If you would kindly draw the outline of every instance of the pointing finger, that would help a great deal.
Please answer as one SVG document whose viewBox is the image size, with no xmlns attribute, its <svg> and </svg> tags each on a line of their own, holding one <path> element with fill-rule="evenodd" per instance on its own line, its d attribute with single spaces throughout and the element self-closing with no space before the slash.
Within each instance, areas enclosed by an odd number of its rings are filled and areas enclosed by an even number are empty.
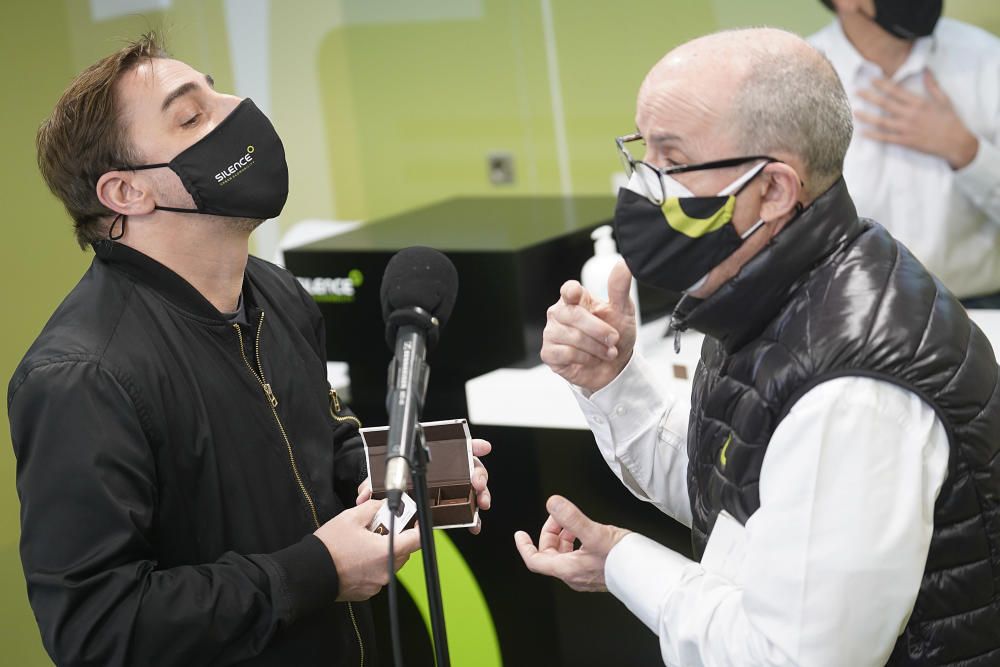
<svg viewBox="0 0 1000 667">
<path fill-rule="evenodd" d="M 613 267 L 608 279 L 608 288 L 609 302 L 612 308 L 620 312 L 627 312 L 632 305 L 630 291 L 632 280 L 632 275 L 623 258 Z"/>
</svg>

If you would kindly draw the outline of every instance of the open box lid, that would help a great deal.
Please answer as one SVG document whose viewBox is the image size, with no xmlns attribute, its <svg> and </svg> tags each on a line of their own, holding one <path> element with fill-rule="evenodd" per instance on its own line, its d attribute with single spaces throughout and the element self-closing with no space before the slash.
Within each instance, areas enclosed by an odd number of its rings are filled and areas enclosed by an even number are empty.
<svg viewBox="0 0 1000 667">
<path fill-rule="evenodd" d="M 473 460 L 470 434 L 467 421 L 462 419 L 420 423 L 432 459 L 428 462 L 427 471 L 428 487 L 470 485 L 473 471 Z M 366 464 L 374 495 L 380 495 L 385 492 L 385 464 L 388 441 L 388 426 L 365 428 L 360 430 L 365 446 Z M 413 490 L 410 483 L 406 489 Z"/>
</svg>

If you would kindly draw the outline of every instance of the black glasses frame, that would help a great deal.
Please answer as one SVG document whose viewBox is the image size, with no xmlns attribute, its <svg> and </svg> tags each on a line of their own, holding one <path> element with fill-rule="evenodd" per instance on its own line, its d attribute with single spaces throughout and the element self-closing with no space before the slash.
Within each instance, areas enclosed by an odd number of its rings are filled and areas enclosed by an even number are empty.
<svg viewBox="0 0 1000 667">
<path fill-rule="evenodd" d="M 655 173 L 660 177 L 667 175 L 736 166 L 754 161 L 763 160 L 770 162 L 781 162 L 774 157 L 763 155 L 758 155 L 729 158 L 694 164 L 677 165 L 672 167 L 660 168 L 641 160 L 635 160 L 628 151 L 626 144 L 644 139 L 639 133 L 632 133 L 627 135 L 616 137 L 615 141 L 626 173 L 626 177 L 630 178 L 637 169 L 637 165 L 641 165 Z M 658 178 L 660 185 L 660 199 L 655 203 L 662 203 L 665 197 L 662 180 Z M 649 193 L 653 199 L 654 193 Z"/>
</svg>

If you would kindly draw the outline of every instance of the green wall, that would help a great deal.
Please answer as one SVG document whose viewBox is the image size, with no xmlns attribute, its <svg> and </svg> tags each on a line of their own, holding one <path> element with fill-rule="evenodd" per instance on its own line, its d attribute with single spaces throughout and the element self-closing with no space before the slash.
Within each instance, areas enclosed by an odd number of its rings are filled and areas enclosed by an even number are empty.
<svg viewBox="0 0 1000 667">
<path fill-rule="evenodd" d="M 569 190 L 577 194 L 610 193 L 612 174 L 618 167 L 611 138 L 631 129 L 635 90 L 649 66 L 673 45 L 717 28 L 766 23 L 808 34 L 830 19 L 818 2 L 779 0 L 623 0 L 619 2 L 551 0 L 551 31 L 544 29 L 542 0 L 271 0 L 268 42 L 272 116 L 285 141 L 292 177 L 290 197 L 280 227 L 307 218 L 368 219 L 458 194 L 526 194 L 562 192 L 557 127 L 563 127 Z M 5 382 L 45 320 L 89 264 L 89 254 L 76 249 L 67 216 L 42 183 L 35 165 L 33 134 L 73 75 L 126 39 L 152 28 L 165 31 L 173 54 L 214 75 L 220 89 L 232 90 L 234 79 L 223 0 L 174 0 L 166 10 L 93 23 L 86 0 L 4 0 L 0 5 L 0 48 L 4 97 L 0 141 L 5 153 L 0 169 L 7 232 L 0 253 L 4 313 L 0 339 L 0 377 Z M 27 667 L 47 664 L 27 602 L 17 554 L 17 503 L 9 432 L 3 428 L 0 453 L 0 663 Z M 948 0 L 948 14 L 1000 32 L 1000 5 L 979 0 Z M 509 186 L 492 186 L 487 179 L 486 155 L 495 150 L 513 154 L 517 181 Z M 554 49 L 558 81 L 552 79 L 546 48 Z M 553 90 L 562 99 L 562 120 L 555 120 Z"/>
<path fill-rule="evenodd" d="M 0 372 L 5 386 L 18 360 L 65 292 L 74 284 L 88 261 L 71 240 L 70 224 L 39 178 L 34 159 L 34 133 L 40 119 L 45 115 L 73 73 L 68 46 L 70 26 L 62 3 L 55 0 L 0 3 L 0 55 L 0 89 L 5 90 L 0 138 L 6 158 L 0 162 L 0 177 L 7 229 L 0 251 L 4 310 L 0 349 Z M 26 599 L 17 548 L 18 506 L 14 484 L 14 461 L 6 425 L 0 443 L 0 602 L 0 662 L 13 665 L 48 665 Z M 6 401 L 2 402 L 6 423 Z"/>
</svg>

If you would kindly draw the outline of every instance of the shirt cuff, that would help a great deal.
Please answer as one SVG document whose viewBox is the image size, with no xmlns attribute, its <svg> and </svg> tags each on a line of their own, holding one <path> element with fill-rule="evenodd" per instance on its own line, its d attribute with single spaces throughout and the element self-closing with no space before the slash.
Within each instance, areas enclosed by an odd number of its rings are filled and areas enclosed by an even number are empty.
<svg viewBox="0 0 1000 667">
<path fill-rule="evenodd" d="M 651 366 L 638 352 L 634 352 L 630 360 L 619 374 L 607 385 L 589 396 L 585 395 L 579 387 L 573 386 L 574 392 L 585 416 L 595 431 L 607 432 L 613 441 L 620 443 L 630 442 L 650 427 L 648 423 L 658 421 L 664 411 L 664 398 L 660 389 L 653 380 L 654 376 Z"/>
<path fill-rule="evenodd" d="M 982 206 L 984 202 L 988 202 L 1000 185 L 1000 151 L 997 147 L 981 136 L 977 135 L 978 145 L 977 153 L 973 160 L 966 166 L 954 172 L 955 183 L 978 205 Z"/>
<path fill-rule="evenodd" d="M 339 593 L 339 579 L 335 565 L 325 544 L 312 533 L 296 543 L 266 557 L 276 566 L 279 583 L 279 598 L 271 600 L 281 616 L 290 622 L 333 604 Z"/>
<path fill-rule="evenodd" d="M 685 569 L 695 562 L 637 533 L 630 533 L 611 549 L 605 562 L 605 579 L 608 590 L 654 633 L 659 634 L 660 612 L 662 604 L 668 593 L 680 583 Z"/>
</svg>

